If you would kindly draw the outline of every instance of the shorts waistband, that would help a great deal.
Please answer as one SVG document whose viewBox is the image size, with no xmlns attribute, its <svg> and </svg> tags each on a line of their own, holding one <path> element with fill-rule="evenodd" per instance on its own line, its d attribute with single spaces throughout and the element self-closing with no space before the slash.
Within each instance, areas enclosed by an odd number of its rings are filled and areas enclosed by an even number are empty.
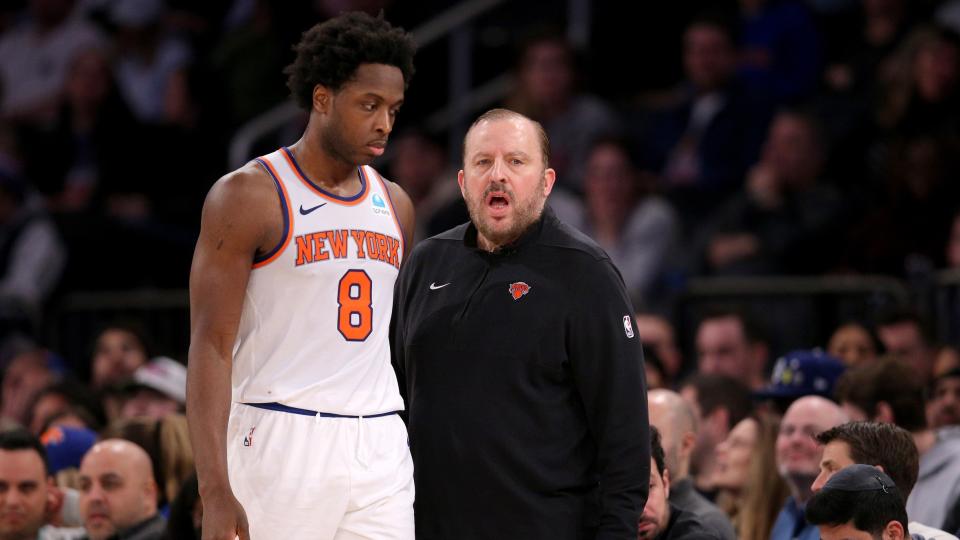
<svg viewBox="0 0 960 540">
<path fill-rule="evenodd" d="M 368 415 L 347 415 L 322 412 L 288 406 L 275 402 L 268 403 L 242 403 L 245 405 L 267 410 L 310 416 L 332 418 L 376 418 L 399 414 L 401 411 L 393 411 Z"/>
</svg>

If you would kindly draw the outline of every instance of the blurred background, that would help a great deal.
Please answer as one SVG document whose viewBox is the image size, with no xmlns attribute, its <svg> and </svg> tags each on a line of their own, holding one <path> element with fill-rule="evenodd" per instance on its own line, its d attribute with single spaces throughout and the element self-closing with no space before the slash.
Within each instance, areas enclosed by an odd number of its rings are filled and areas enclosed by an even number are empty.
<svg viewBox="0 0 960 540">
<path fill-rule="evenodd" d="M 835 329 L 852 320 L 871 332 L 890 312 L 909 312 L 919 323 L 930 355 L 941 346 L 954 353 L 960 339 L 960 152 L 960 0 L 687 0 L 680 2 L 547 1 L 259 0 L 6 0 L 0 10 L 0 371 L 25 354 L 39 354 L 44 367 L 98 388 L 95 358 L 106 350 L 145 350 L 185 362 L 189 328 L 187 281 L 204 195 L 216 179 L 252 158 L 298 139 L 306 118 L 289 100 L 282 69 L 294 59 L 291 48 L 304 30 L 344 10 L 376 12 L 413 33 L 418 44 L 417 69 L 385 157 L 373 165 L 407 189 L 417 206 L 417 238 L 428 237 L 468 219 L 455 184 L 462 135 L 473 118 L 493 106 L 508 106 L 543 122 L 550 137 L 559 187 L 549 201 L 560 217 L 598 240 L 620 269 L 638 311 L 669 330 L 673 350 L 665 352 L 669 379 L 696 368 L 694 334 L 699 321 L 718 305 L 735 306 L 759 322 L 772 359 L 792 348 L 826 347 Z M 655 341 L 657 329 L 641 327 L 641 335 Z"/>
</svg>

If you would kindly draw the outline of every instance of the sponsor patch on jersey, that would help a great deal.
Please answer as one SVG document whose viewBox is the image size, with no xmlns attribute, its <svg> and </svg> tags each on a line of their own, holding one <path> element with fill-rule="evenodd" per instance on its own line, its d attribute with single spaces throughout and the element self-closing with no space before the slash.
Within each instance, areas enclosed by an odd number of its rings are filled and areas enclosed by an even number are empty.
<svg viewBox="0 0 960 540">
<path fill-rule="evenodd" d="M 509 291 L 512 297 L 515 301 L 528 294 L 531 289 L 529 285 L 524 282 L 515 282 L 510 284 Z"/>
<path fill-rule="evenodd" d="M 632 327 L 632 317 L 629 315 L 625 315 L 623 318 L 623 325 L 626 337 L 632 339 L 635 335 L 634 331 Z"/>
<path fill-rule="evenodd" d="M 380 194 L 375 193 L 372 197 L 373 213 L 378 215 L 391 216 L 390 212 L 387 208 L 386 202 Z"/>
</svg>

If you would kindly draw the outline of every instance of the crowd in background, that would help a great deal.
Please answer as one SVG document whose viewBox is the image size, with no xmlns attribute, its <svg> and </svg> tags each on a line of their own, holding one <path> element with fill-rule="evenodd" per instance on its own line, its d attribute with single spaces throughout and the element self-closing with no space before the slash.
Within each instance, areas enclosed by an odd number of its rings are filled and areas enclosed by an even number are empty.
<svg viewBox="0 0 960 540">
<path fill-rule="evenodd" d="M 549 137 L 558 186 L 548 201 L 558 216 L 595 239 L 614 260 L 634 301 L 651 390 L 651 420 L 659 425 L 653 403 L 661 401 L 670 420 L 660 425 L 666 466 L 675 490 L 711 500 L 709 512 L 742 538 L 768 538 L 783 515 L 801 521 L 828 440 L 810 437 L 855 419 L 895 424 L 910 434 L 919 454 L 916 484 L 905 488 L 911 520 L 956 533 L 960 521 L 960 344 L 939 342 L 928 314 L 906 304 L 834 325 L 827 339 L 787 353 L 774 338 L 784 321 L 730 304 L 701 312 L 692 328 L 678 325 L 676 303 L 692 276 L 881 275 L 907 280 L 960 265 L 960 0 L 742 0 L 689 2 L 672 10 L 657 50 L 630 50 L 652 40 L 622 32 L 640 16 L 639 28 L 655 27 L 659 8 L 632 6 L 623 13 L 599 0 L 590 44 L 580 49 L 540 20 L 481 18 L 478 42 L 508 42 L 511 87 L 498 103 L 542 122 Z M 43 332 L 57 303 L 72 292 L 185 288 L 204 193 L 226 171 L 229 139 L 244 125 L 288 99 L 282 71 L 300 32 L 345 7 L 386 11 L 387 18 L 410 29 L 437 12 L 444 2 L 319 2 L 111 0 L 28 0 L 0 9 L 0 423 L 22 426 L 44 442 L 51 472 L 66 490 L 51 525 L 84 527 L 83 512 L 102 491 L 82 481 L 81 461 L 97 440 L 122 438 L 144 447 L 149 463 L 130 473 L 154 477 L 156 506 L 129 514 L 150 521 L 160 511 L 182 539 L 199 524 L 191 453 L 183 417 L 185 344 L 153 351 L 150 326 L 130 320 L 109 322 L 89 335 L 90 349 L 57 350 Z M 447 133 L 430 131 L 424 120 L 447 78 L 425 49 L 381 170 L 410 194 L 417 211 L 417 240 L 468 220 L 455 180 L 459 164 Z M 111 454 L 135 463 L 144 456 L 120 444 Z"/>
</svg>

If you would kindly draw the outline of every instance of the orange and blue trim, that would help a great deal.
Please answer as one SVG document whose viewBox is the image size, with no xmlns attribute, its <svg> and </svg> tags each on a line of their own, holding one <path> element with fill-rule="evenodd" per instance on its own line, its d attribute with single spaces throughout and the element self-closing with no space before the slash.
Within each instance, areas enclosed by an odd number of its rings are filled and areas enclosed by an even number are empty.
<svg viewBox="0 0 960 540">
<path fill-rule="evenodd" d="M 255 161 L 265 168 L 274 181 L 277 193 L 280 200 L 281 210 L 283 217 L 283 229 L 282 240 L 270 251 L 262 255 L 254 257 L 253 264 L 254 269 L 262 267 L 275 260 L 284 250 L 291 240 L 293 227 L 292 226 L 293 216 L 287 192 L 276 171 L 266 158 L 257 158 Z"/>
<path fill-rule="evenodd" d="M 359 168 L 359 176 L 361 184 L 361 189 L 357 194 L 347 197 L 343 197 L 329 192 L 325 190 L 308 178 L 299 165 L 292 153 L 288 147 L 282 147 L 281 152 L 291 168 L 306 187 L 319 196 L 331 202 L 347 206 L 354 206 L 364 201 L 368 192 L 368 182 L 362 171 L 362 167 Z"/>
<path fill-rule="evenodd" d="M 403 255 L 401 262 L 406 253 L 405 236 L 403 228 L 398 215 L 389 190 L 387 187 L 385 182 L 378 172 L 371 168 L 374 172 L 374 174 L 377 178 L 382 190 L 386 196 L 391 211 L 391 215 L 400 235 L 401 248 Z M 360 170 L 364 170 L 362 166 Z"/>
</svg>

